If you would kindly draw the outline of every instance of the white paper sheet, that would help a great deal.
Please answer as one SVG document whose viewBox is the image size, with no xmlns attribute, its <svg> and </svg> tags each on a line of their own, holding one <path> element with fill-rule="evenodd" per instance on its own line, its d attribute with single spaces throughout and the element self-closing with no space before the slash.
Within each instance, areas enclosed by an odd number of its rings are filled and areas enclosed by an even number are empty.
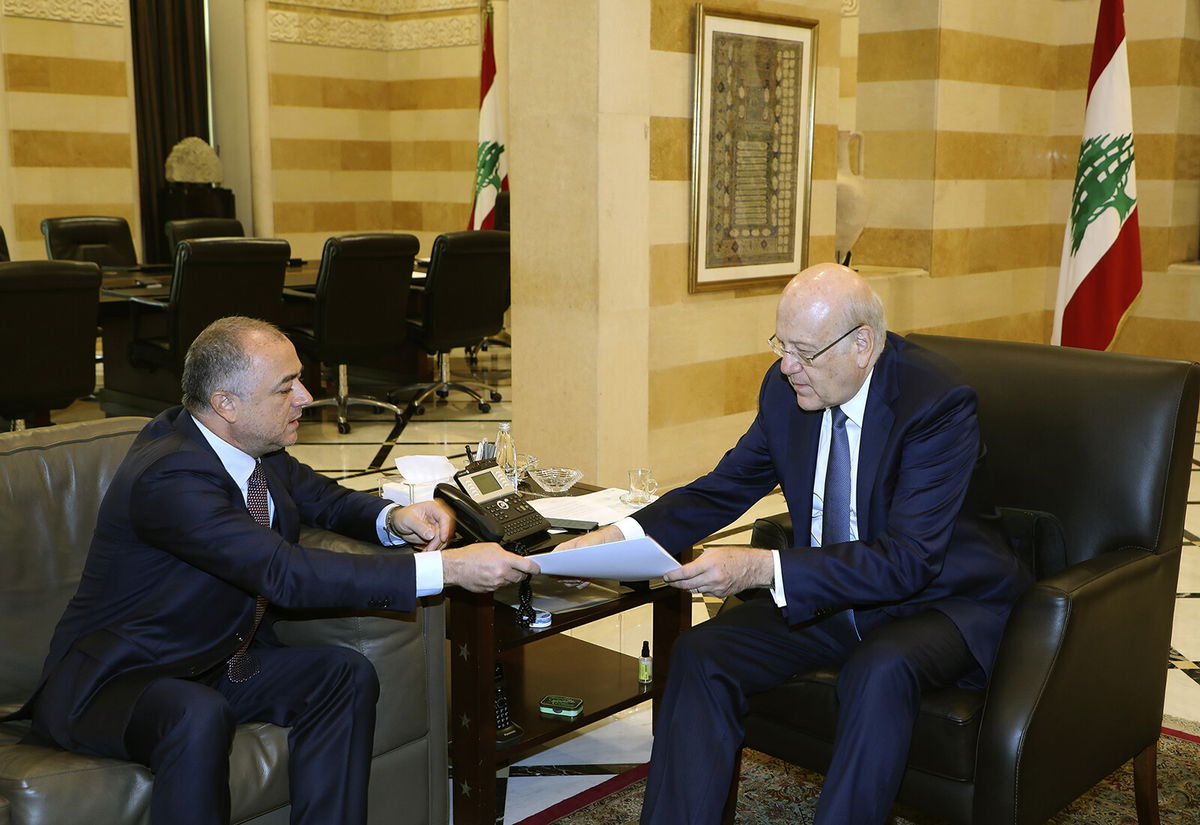
<svg viewBox="0 0 1200 825">
<path fill-rule="evenodd" d="M 643 537 L 604 544 L 586 546 L 540 554 L 531 557 L 539 566 L 543 574 L 585 578 L 605 578 L 623 581 L 647 580 L 661 577 L 666 572 L 682 565 L 669 554 L 651 537 Z"/>
<path fill-rule="evenodd" d="M 601 526 L 613 523 L 638 511 L 641 506 L 631 506 L 620 501 L 620 496 L 627 491 L 619 488 L 609 488 L 584 495 L 549 497 L 529 500 L 532 507 L 544 516 L 595 522 Z"/>
</svg>

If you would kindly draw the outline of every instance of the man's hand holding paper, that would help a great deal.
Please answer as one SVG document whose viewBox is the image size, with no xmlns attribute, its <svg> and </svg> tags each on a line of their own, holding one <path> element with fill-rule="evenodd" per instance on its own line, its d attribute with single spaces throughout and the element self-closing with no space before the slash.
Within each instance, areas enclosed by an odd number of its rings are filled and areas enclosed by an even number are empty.
<svg viewBox="0 0 1200 825">
<path fill-rule="evenodd" d="M 689 563 L 664 574 L 663 579 L 671 586 L 697 593 L 724 598 L 750 588 L 772 586 L 774 577 L 774 560 L 770 550 L 732 546 L 719 546 L 705 549 L 700 557 Z"/>
</svg>

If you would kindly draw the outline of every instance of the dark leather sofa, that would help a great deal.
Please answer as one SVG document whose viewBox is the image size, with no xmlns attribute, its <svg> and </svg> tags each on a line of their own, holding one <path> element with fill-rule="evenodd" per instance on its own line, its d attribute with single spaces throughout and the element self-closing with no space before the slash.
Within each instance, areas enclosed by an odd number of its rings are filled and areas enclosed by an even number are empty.
<svg viewBox="0 0 1200 825">
<path fill-rule="evenodd" d="M 0 435 L 0 605 L 0 718 L 20 706 L 34 689 L 55 623 L 76 587 L 103 492 L 145 418 L 110 418 Z M 381 682 L 368 813 L 371 825 L 429 825 L 446 822 L 448 794 L 445 709 L 443 608 L 437 603 L 411 614 L 297 615 L 276 624 L 279 637 L 289 644 L 339 644 L 359 650 L 374 662 Z M 89 757 L 18 742 L 28 730 L 27 723 L 0 723 L 0 825 L 55 825 L 72 822 L 93 825 L 147 825 L 152 774 L 139 764 Z M 284 825 L 289 819 L 286 730 L 268 723 L 239 725 L 231 755 L 233 823 Z M 305 543 L 351 553 L 396 552 L 315 529 L 301 535 Z"/>
<path fill-rule="evenodd" d="M 1155 768 L 1200 387 L 1200 364 L 1032 344 L 914 335 L 908 338 L 947 358 L 977 391 L 988 481 L 1015 546 L 1039 580 L 1018 601 L 1007 624 L 988 691 L 947 688 L 924 694 L 898 801 L 944 822 L 1040 824 L 1132 758 L 1140 825 L 1159 822 Z M 817 771 L 828 768 L 837 716 L 836 669 L 803 675 L 751 699 L 744 745 Z M 757 521 L 752 538 L 753 547 L 793 547 L 791 521 L 786 514 Z M 731 823 L 737 797 L 731 795 L 725 821 Z"/>
</svg>

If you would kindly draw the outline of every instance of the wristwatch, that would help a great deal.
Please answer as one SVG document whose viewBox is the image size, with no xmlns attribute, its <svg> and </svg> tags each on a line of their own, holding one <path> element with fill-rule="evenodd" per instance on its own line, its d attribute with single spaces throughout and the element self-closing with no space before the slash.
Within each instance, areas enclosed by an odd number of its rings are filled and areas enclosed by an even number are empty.
<svg viewBox="0 0 1200 825">
<path fill-rule="evenodd" d="M 394 539 L 402 542 L 406 542 L 405 538 L 397 532 L 393 526 L 392 515 L 401 505 L 397 504 L 393 504 L 386 512 L 384 519 L 384 526 L 386 533 Z"/>
</svg>

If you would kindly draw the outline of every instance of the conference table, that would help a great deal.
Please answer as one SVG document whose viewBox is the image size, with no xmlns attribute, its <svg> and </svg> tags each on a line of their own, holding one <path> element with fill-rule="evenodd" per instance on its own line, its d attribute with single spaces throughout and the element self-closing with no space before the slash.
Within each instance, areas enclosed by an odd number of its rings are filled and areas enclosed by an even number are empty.
<svg viewBox="0 0 1200 825">
<path fill-rule="evenodd" d="M 102 269 L 100 298 L 101 304 L 119 304 L 140 298 L 165 301 L 169 294 L 173 273 L 173 265 L 166 264 L 158 265 L 151 264 L 134 267 Z M 292 289 L 310 289 L 315 287 L 319 268 L 319 261 L 301 261 L 297 264 L 288 266 L 285 272 L 284 287 Z"/>
<path fill-rule="evenodd" d="M 165 300 L 169 294 L 173 271 L 173 264 L 151 264 L 133 267 L 102 269 L 100 304 L 121 304 L 137 298 Z M 284 289 L 312 290 L 316 285 L 320 261 L 295 259 L 285 270 Z M 421 286 L 426 278 L 422 261 L 414 269 L 412 282 L 414 286 Z"/>
</svg>

